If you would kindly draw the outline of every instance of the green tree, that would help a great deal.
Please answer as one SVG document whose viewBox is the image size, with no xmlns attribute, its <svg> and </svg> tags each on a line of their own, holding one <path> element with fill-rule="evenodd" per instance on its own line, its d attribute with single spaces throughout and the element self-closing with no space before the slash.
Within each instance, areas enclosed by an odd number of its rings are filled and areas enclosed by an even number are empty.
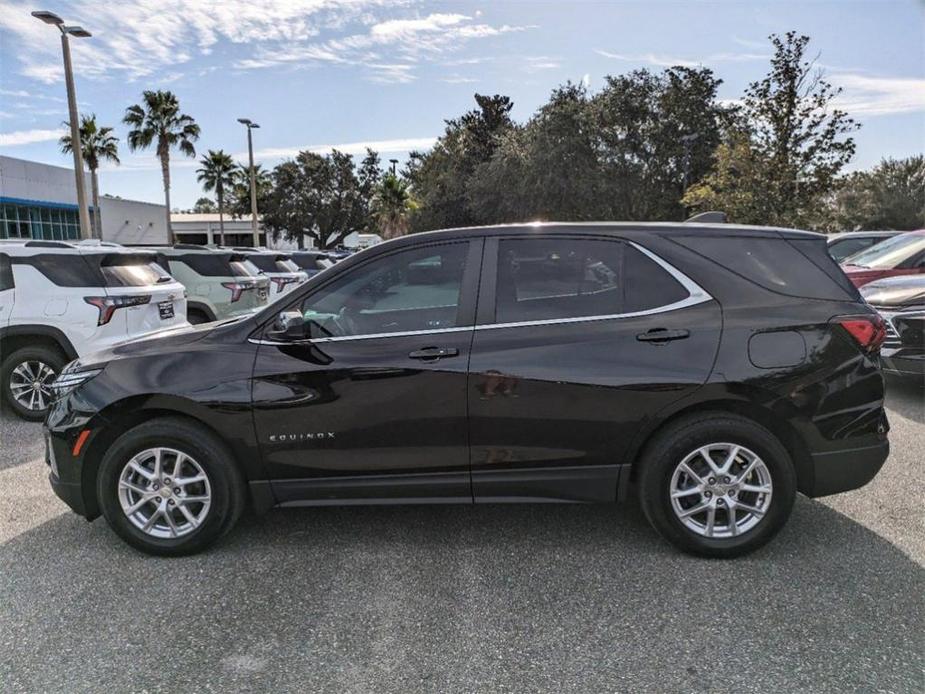
<svg viewBox="0 0 925 694">
<path fill-rule="evenodd" d="M 377 187 L 371 201 L 371 210 L 376 223 L 375 229 L 385 239 L 391 239 L 408 233 L 410 226 L 409 220 L 412 213 L 418 208 L 409 191 L 409 187 L 407 183 L 391 173 L 387 173 Z"/>
<path fill-rule="evenodd" d="M 366 153 L 357 170 L 357 177 L 359 186 L 360 202 L 362 209 L 361 214 L 363 218 L 362 229 L 367 232 L 375 228 L 376 220 L 372 207 L 373 198 L 382 180 L 382 172 L 380 166 L 380 159 L 378 153 L 367 147 Z"/>
<path fill-rule="evenodd" d="M 164 189 L 168 243 L 172 245 L 175 241 L 170 218 L 170 150 L 175 148 L 188 157 L 195 157 L 194 143 L 200 136 L 200 127 L 189 115 L 181 113 L 178 98 L 171 92 L 145 90 L 142 95 L 142 103 L 128 107 L 122 121 L 131 127 L 127 137 L 129 146 L 132 151 L 149 148 L 154 145 L 160 162 Z"/>
<path fill-rule="evenodd" d="M 824 225 L 826 229 L 831 231 L 887 229 L 906 230 L 925 228 L 925 155 L 916 155 L 903 159 L 884 159 L 875 167 L 868 171 L 855 172 L 844 178 L 836 193 L 832 197 Z"/>
<path fill-rule="evenodd" d="M 725 148 L 718 152 L 717 170 L 689 189 L 683 201 L 693 208 L 725 210 L 737 222 L 789 226 L 810 226 L 819 216 L 821 207 L 836 187 L 838 175 L 854 154 L 856 142 L 848 135 L 860 126 L 833 103 L 841 91 L 825 80 L 822 71 L 806 55 L 810 38 L 789 32 L 782 37 L 774 34 L 770 37 L 774 50 L 769 73 L 746 90 L 737 127 L 731 129 Z"/>
<path fill-rule="evenodd" d="M 80 117 L 79 133 L 81 152 L 84 162 L 91 174 L 91 183 L 94 214 L 94 234 L 98 240 L 102 238 L 99 192 L 98 169 L 102 161 L 109 161 L 119 164 L 118 147 L 118 138 L 113 135 L 113 129 L 109 127 L 101 127 L 97 124 L 95 114 Z M 69 133 L 60 138 L 61 152 L 72 153 L 72 140 Z M 65 127 L 70 128 L 70 122 L 64 122 Z"/>
<path fill-rule="evenodd" d="M 204 214 L 217 212 L 216 206 L 212 199 L 205 197 L 199 197 L 191 210 L 192 213 Z"/>
<path fill-rule="evenodd" d="M 316 240 L 319 248 L 326 249 L 353 231 L 362 230 L 366 221 L 363 194 L 352 157 L 334 149 L 328 156 L 306 151 L 300 152 L 295 159 L 278 165 L 273 171 L 273 185 L 262 210 L 264 226 L 276 237 L 283 234 L 303 247 L 306 234 Z"/>
<path fill-rule="evenodd" d="M 476 107 L 459 118 L 447 121 L 444 133 L 428 153 L 412 152 L 405 174 L 415 197 L 420 203 L 419 213 L 413 216 L 412 224 L 415 231 L 446 227 L 470 225 L 479 222 L 481 211 L 472 205 L 467 190 L 470 180 L 478 166 L 488 161 L 501 142 L 504 134 L 514 125 L 509 115 L 513 104 L 508 97 L 499 95 L 491 96 L 475 94 Z"/>
<path fill-rule="evenodd" d="M 250 181 L 250 169 L 248 164 L 242 163 L 237 163 L 233 173 L 233 183 L 227 191 L 228 209 L 233 218 L 245 218 L 251 216 Z M 258 163 L 254 165 L 255 173 L 255 180 L 257 192 L 257 200 L 258 214 L 262 214 L 264 204 L 267 200 L 273 186 L 272 174 Z"/>
<path fill-rule="evenodd" d="M 197 170 L 197 181 L 202 184 L 203 189 L 207 192 L 215 191 L 219 214 L 220 230 L 220 246 L 225 244 L 224 220 L 225 202 L 225 191 L 235 184 L 235 165 L 231 156 L 222 150 L 208 150 L 207 155 L 200 160 L 201 167 Z"/>
</svg>

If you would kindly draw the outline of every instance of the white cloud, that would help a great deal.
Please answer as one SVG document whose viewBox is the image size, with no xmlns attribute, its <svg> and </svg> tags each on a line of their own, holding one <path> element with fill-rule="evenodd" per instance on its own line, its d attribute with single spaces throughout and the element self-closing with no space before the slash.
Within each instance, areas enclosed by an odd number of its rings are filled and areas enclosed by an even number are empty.
<svg viewBox="0 0 925 694">
<path fill-rule="evenodd" d="M 465 14 L 438 12 L 424 14 L 408 9 L 420 0 L 223 0 L 219 2 L 190 2 L 186 0 L 131 0 L 103 3 L 98 0 L 74 0 L 66 6 L 65 21 L 85 25 L 94 38 L 72 40 L 75 70 L 85 79 L 101 79 L 114 76 L 129 80 L 156 77 L 168 72 L 178 76 L 194 56 L 213 61 L 218 43 L 232 44 L 236 69 L 255 69 L 280 65 L 340 64 L 358 66 L 373 80 L 404 82 L 412 79 L 408 70 L 386 71 L 366 67 L 371 64 L 411 63 L 455 50 L 467 42 L 522 30 L 527 27 L 488 24 Z M 61 80 L 60 47 L 51 28 L 29 16 L 33 0 L 0 0 L 0 33 L 14 36 L 22 74 L 45 84 Z"/>
<path fill-rule="evenodd" d="M 428 149 L 435 143 L 437 137 L 425 137 L 421 138 L 409 138 L 375 141 L 371 141 L 278 148 L 265 148 L 255 152 L 255 159 L 271 160 L 295 157 L 298 153 L 305 150 L 321 154 L 329 153 L 333 149 L 352 155 L 363 155 L 368 147 L 380 153 L 397 153 Z M 246 153 L 235 154 L 235 159 L 242 159 L 246 157 Z"/>
<path fill-rule="evenodd" d="M 661 54 L 657 54 L 649 52 L 640 54 L 629 54 L 615 53 L 598 49 L 595 53 L 608 58 L 625 62 L 646 63 L 660 67 L 671 67 L 675 66 L 692 67 L 717 63 L 740 62 L 763 60 L 768 60 L 771 55 L 755 53 L 718 53 L 707 55 L 697 59 L 683 58 Z"/>
<path fill-rule="evenodd" d="M 475 78 L 459 75 L 448 75 L 437 79 L 439 81 L 451 84 L 460 84 L 477 83 L 479 80 Z"/>
<path fill-rule="evenodd" d="M 15 131 L 7 133 L 0 133 L 0 147 L 10 147 L 49 141 L 57 140 L 64 134 L 65 130 L 63 129 L 38 129 Z"/>
<path fill-rule="evenodd" d="M 542 70 L 558 69 L 562 66 L 558 58 L 546 56 L 526 56 L 523 69 L 529 72 L 534 72 Z"/>
<path fill-rule="evenodd" d="M 874 116 L 925 111 L 925 79 L 888 77 L 880 77 L 850 73 L 836 73 L 827 73 L 827 78 L 835 85 L 843 88 L 843 92 L 836 101 L 838 107 L 855 116 Z"/>
</svg>

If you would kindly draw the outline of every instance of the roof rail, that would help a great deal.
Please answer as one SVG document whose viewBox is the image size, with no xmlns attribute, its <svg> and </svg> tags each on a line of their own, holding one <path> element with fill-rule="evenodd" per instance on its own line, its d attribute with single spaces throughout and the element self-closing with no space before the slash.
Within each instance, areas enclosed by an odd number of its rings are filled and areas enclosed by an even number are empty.
<svg viewBox="0 0 925 694">
<path fill-rule="evenodd" d="M 685 223 L 699 223 L 722 224 L 727 223 L 727 216 L 725 212 L 719 211 L 707 211 L 695 215 L 685 220 Z"/>
<path fill-rule="evenodd" d="M 25 247 L 54 248 L 74 249 L 74 245 L 72 244 L 60 241 L 50 241 L 35 240 L 29 241 L 24 244 Z"/>
</svg>

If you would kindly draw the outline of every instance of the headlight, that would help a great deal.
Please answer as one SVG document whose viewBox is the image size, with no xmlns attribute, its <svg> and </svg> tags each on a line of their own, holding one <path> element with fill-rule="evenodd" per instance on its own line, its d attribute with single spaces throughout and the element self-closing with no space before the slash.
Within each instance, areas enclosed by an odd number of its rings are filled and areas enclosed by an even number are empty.
<svg viewBox="0 0 925 694">
<path fill-rule="evenodd" d="M 102 372 L 102 368 L 89 370 L 70 372 L 65 371 L 60 374 L 56 380 L 52 382 L 51 387 L 54 390 L 57 397 L 61 397 L 96 376 Z"/>
</svg>

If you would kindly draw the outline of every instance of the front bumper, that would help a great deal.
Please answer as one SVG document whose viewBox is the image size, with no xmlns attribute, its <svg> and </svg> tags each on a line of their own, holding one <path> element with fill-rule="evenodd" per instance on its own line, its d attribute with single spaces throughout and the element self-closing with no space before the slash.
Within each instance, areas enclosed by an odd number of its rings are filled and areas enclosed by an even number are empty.
<svg viewBox="0 0 925 694">
<path fill-rule="evenodd" d="M 814 479 L 812 489 L 807 492 L 807 496 L 814 497 L 826 496 L 859 488 L 865 485 L 875 477 L 885 462 L 889 454 L 889 442 L 885 440 L 875 445 L 832 452 L 818 453 L 812 455 Z"/>
</svg>

